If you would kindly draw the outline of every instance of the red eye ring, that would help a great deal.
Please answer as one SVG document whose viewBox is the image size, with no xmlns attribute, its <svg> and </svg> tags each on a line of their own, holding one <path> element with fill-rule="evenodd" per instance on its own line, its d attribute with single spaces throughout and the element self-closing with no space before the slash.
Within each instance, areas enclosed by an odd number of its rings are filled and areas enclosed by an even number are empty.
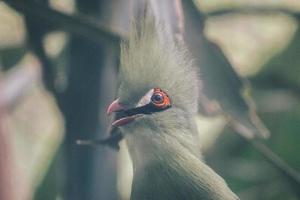
<svg viewBox="0 0 300 200">
<path fill-rule="evenodd" d="M 167 94 L 159 88 L 154 88 L 153 94 L 151 98 L 151 101 L 157 108 L 164 109 L 171 106 L 171 103 L 169 98 Z"/>
</svg>

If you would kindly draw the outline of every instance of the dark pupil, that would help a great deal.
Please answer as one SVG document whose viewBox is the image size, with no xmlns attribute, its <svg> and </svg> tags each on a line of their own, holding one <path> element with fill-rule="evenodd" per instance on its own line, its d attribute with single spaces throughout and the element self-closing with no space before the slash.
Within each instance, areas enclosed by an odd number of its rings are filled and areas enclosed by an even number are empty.
<svg viewBox="0 0 300 200">
<path fill-rule="evenodd" d="M 153 101 L 156 102 L 162 102 L 163 101 L 163 97 L 162 94 L 156 93 L 158 94 L 154 94 L 152 98 Z"/>
</svg>

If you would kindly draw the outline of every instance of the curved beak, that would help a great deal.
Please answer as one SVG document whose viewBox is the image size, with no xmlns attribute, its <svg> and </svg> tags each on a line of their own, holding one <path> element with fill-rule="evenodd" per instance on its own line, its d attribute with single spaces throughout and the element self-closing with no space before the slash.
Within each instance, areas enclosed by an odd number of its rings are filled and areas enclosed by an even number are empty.
<svg viewBox="0 0 300 200">
<path fill-rule="evenodd" d="M 117 99 L 115 100 L 111 103 L 107 109 L 107 115 L 110 115 L 111 113 L 119 111 L 124 110 L 124 107 L 120 105 L 119 100 L 120 99 Z"/>
<path fill-rule="evenodd" d="M 112 126 L 122 126 L 127 124 L 133 121 L 136 117 L 135 115 L 129 116 L 124 115 L 125 109 L 119 102 L 119 99 L 114 100 L 109 106 L 107 110 L 107 114 L 110 115 L 112 113 L 116 113 L 115 120 L 114 122 L 113 120 Z M 119 112 L 121 114 L 118 116 Z"/>
</svg>

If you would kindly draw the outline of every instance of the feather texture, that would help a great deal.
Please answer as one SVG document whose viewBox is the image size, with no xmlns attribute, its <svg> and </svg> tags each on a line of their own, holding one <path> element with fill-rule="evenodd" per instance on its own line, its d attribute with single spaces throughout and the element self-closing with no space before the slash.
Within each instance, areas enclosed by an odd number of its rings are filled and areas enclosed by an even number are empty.
<svg viewBox="0 0 300 200">
<path fill-rule="evenodd" d="M 159 32 L 164 31 L 158 24 L 157 26 L 152 18 L 146 18 L 143 23 L 138 25 L 134 24 L 130 35 L 129 42 L 121 44 L 121 60 L 120 79 L 121 83 L 119 93 L 121 102 L 129 104 L 136 103 L 146 92 L 155 87 L 159 87 L 168 93 L 172 100 L 173 104 L 186 110 L 190 113 L 197 113 L 197 103 L 200 82 L 198 79 L 198 74 L 195 67 L 193 65 L 191 59 L 188 55 L 186 48 L 180 46 L 170 42 L 165 41 L 159 37 Z"/>
<path fill-rule="evenodd" d="M 179 44 L 164 41 L 160 36 L 159 32 L 164 30 L 149 17 L 141 20 L 142 24 L 134 25 L 128 43 L 123 43 L 121 49 L 120 89 L 118 93 L 120 102 L 124 105 L 130 107 L 134 107 L 143 96 L 148 91 L 152 88 L 158 87 L 165 91 L 169 96 L 172 103 L 172 107 L 164 111 L 136 118 L 135 121 L 119 128 L 125 137 L 133 163 L 134 173 L 131 199 L 136 200 L 157 200 L 161 199 L 168 200 L 196 199 L 205 200 L 236 200 L 238 198 L 228 187 L 222 178 L 219 176 L 200 159 L 200 153 L 197 140 L 197 132 L 195 122 L 195 118 L 197 111 L 198 95 L 200 82 L 198 79 L 199 75 L 193 65 L 185 47 Z"/>
</svg>

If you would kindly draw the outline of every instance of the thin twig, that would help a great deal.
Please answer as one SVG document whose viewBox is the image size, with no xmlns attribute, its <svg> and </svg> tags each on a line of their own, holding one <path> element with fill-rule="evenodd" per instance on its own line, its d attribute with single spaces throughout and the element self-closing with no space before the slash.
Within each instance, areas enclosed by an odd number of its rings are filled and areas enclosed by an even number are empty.
<svg viewBox="0 0 300 200">
<path fill-rule="evenodd" d="M 81 139 L 76 141 L 76 144 L 79 145 L 96 146 L 101 145 L 108 146 L 114 149 L 119 150 L 119 143 L 123 138 L 123 134 L 120 132 L 118 128 L 112 128 L 112 130 L 110 130 L 110 136 L 106 138 L 102 139 L 90 140 L 81 140 Z"/>
<path fill-rule="evenodd" d="M 300 197 L 300 190 L 299 192 L 300 184 L 300 173 L 294 169 L 281 158 L 270 149 L 267 145 L 260 141 L 255 139 L 250 139 L 245 137 L 241 137 L 245 140 L 269 162 L 289 181 L 294 192 Z"/>
</svg>

